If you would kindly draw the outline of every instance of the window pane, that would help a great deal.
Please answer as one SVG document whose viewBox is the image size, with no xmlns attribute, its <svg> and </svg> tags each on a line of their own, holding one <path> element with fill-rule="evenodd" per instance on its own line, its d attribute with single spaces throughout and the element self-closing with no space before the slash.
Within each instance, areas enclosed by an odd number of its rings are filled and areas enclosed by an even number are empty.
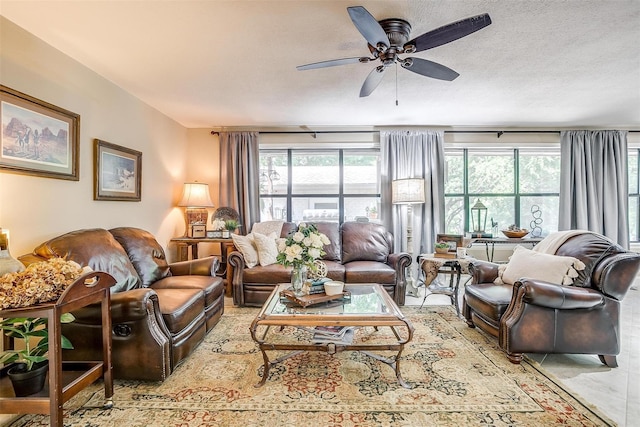
<svg viewBox="0 0 640 427">
<path fill-rule="evenodd" d="M 288 181 L 287 164 L 287 155 L 286 151 L 266 152 L 260 154 L 260 194 L 286 194 Z"/>
<path fill-rule="evenodd" d="M 521 197 L 520 227 L 528 229 L 532 233 L 535 227 L 540 227 L 540 232 L 539 236 L 546 236 L 550 233 L 558 230 L 559 196 L 548 196 L 526 197 Z"/>
<path fill-rule="evenodd" d="M 629 191 L 632 194 L 637 194 L 639 190 L 638 187 L 638 150 L 630 150 L 628 158 L 628 169 Z"/>
<path fill-rule="evenodd" d="M 329 198 L 319 197 L 292 197 L 292 221 L 297 222 L 304 221 L 315 222 L 320 221 L 339 222 L 339 209 L 338 198 L 334 197 Z"/>
<path fill-rule="evenodd" d="M 638 206 L 639 200 L 638 196 L 629 197 L 629 225 L 630 241 L 636 242 L 640 240 L 638 233 Z"/>
<path fill-rule="evenodd" d="M 350 152 L 344 154 L 343 191 L 346 194 L 379 194 L 379 189 L 378 187 L 380 174 L 379 156 L 370 152 Z"/>
<path fill-rule="evenodd" d="M 469 193 L 485 194 L 490 193 L 514 193 L 514 156 L 513 151 L 493 151 L 489 153 L 484 152 L 482 153 L 469 150 L 468 161 L 468 183 Z"/>
<path fill-rule="evenodd" d="M 378 222 L 380 218 L 379 213 L 379 205 L 380 201 L 378 197 L 345 197 L 344 202 L 345 208 L 345 216 L 344 221 L 364 221 L 368 220 L 374 222 Z"/>
<path fill-rule="evenodd" d="M 453 151 L 445 153 L 445 194 L 455 193 L 460 194 L 464 192 L 464 160 L 462 151 Z"/>
<path fill-rule="evenodd" d="M 455 234 L 464 235 L 464 197 L 445 197 L 445 234 Z"/>
<path fill-rule="evenodd" d="M 276 220 L 285 220 L 285 222 L 287 218 L 286 205 L 286 198 L 280 197 L 264 197 L 260 199 L 260 210 L 261 208 L 260 219 L 261 221 Z"/>
<path fill-rule="evenodd" d="M 560 156 L 559 152 L 553 153 L 545 153 L 538 151 L 526 151 L 520 150 L 519 155 L 519 175 L 520 193 L 558 193 L 560 184 Z"/>
<path fill-rule="evenodd" d="M 292 194 L 337 194 L 339 190 L 339 159 L 337 151 L 319 152 L 299 151 L 292 154 Z"/>
</svg>

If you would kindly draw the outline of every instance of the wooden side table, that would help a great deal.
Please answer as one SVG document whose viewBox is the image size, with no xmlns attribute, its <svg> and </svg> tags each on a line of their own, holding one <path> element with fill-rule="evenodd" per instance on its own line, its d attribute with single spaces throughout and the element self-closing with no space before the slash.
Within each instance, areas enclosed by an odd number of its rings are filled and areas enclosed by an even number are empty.
<svg viewBox="0 0 640 427">
<path fill-rule="evenodd" d="M 111 335 L 111 308 L 109 288 L 115 283 L 115 279 L 106 272 L 92 272 L 79 278 L 67 288 L 57 301 L 21 308 L 0 310 L 0 318 L 24 317 L 47 318 L 49 335 L 49 374 L 48 383 L 42 391 L 27 397 L 15 397 L 10 380 L 6 375 L 7 367 L 0 370 L 0 414 L 24 414 L 29 413 L 50 414 L 50 426 L 63 427 L 63 404 L 84 388 L 99 379 L 103 377 L 105 394 L 105 408 L 112 408 L 113 384 L 111 353 L 112 346 Z M 101 302 L 102 321 L 103 361 L 71 362 L 63 362 L 62 357 L 60 316 L 65 313 L 76 310 L 87 305 Z"/>
</svg>

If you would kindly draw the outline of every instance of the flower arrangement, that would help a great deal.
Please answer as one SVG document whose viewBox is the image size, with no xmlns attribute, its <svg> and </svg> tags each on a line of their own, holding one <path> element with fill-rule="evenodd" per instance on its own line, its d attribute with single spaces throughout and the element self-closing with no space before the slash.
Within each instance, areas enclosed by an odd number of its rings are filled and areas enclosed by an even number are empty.
<svg viewBox="0 0 640 427">
<path fill-rule="evenodd" d="M 304 266 L 311 267 L 316 259 L 325 254 L 323 247 L 331 243 L 325 234 L 318 232 L 316 225 L 310 224 L 300 223 L 297 231 L 290 235 L 285 239 L 279 242 L 278 249 L 277 262 L 285 267 L 292 266 L 295 268 Z"/>
<path fill-rule="evenodd" d="M 225 224 L 226 226 L 224 219 L 218 218 L 213 218 L 211 222 L 211 227 L 213 231 L 221 231 L 225 228 Z"/>
</svg>

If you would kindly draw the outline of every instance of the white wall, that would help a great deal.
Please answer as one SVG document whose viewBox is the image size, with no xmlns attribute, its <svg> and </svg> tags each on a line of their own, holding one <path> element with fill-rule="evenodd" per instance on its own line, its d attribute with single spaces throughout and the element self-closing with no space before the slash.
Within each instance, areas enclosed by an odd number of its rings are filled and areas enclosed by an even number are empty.
<svg viewBox="0 0 640 427">
<path fill-rule="evenodd" d="M 95 73 L 0 16 L 0 82 L 6 86 L 80 115 L 79 162 L 79 181 L 70 181 L 15 174 L 0 170 L 0 227 L 9 229 L 11 234 L 10 251 L 15 256 L 30 252 L 39 243 L 63 233 L 77 229 L 97 227 L 135 226 L 151 231 L 167 251 L 170 259 L 175 259 L 175 248 L 168 247 L 169 239 L 183 234 L 184 223 L 182 210 L 176 207 L 185 178 L 197 175 L 193 169 L 186 173 L 189 133 L 185 128 Z M 142 200 L 138 202 L 93 201 L 93 140 L 96 138 L 142 152 Z"/>
</svg>

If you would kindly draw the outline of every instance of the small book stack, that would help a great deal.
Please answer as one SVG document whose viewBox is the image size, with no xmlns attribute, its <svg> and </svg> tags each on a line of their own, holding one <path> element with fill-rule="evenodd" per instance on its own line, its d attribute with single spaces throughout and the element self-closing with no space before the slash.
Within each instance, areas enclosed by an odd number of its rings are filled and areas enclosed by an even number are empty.
<svg viewBox="0 0 640 427">
<path fill-rule="evenodd" d="M 311 281 L 311 285 L 309 289 L 309 295 L 311 295 L 325 293 L 324 287 L 324 283 L 328 281 L 330 281 L 330 279 L 325 277 L 326 278 L 319 279 L 312 282 Z"/>
<path fill-rule="evenodd" d="M 317 344 L 326 343 L 342 344 L 344 345 L 353 343 L 355 329 L 354 327 L 338 326 L 318 326 L 314 329 L 315 331 L 313 337 L 312 342 Z"/>
</svg>

